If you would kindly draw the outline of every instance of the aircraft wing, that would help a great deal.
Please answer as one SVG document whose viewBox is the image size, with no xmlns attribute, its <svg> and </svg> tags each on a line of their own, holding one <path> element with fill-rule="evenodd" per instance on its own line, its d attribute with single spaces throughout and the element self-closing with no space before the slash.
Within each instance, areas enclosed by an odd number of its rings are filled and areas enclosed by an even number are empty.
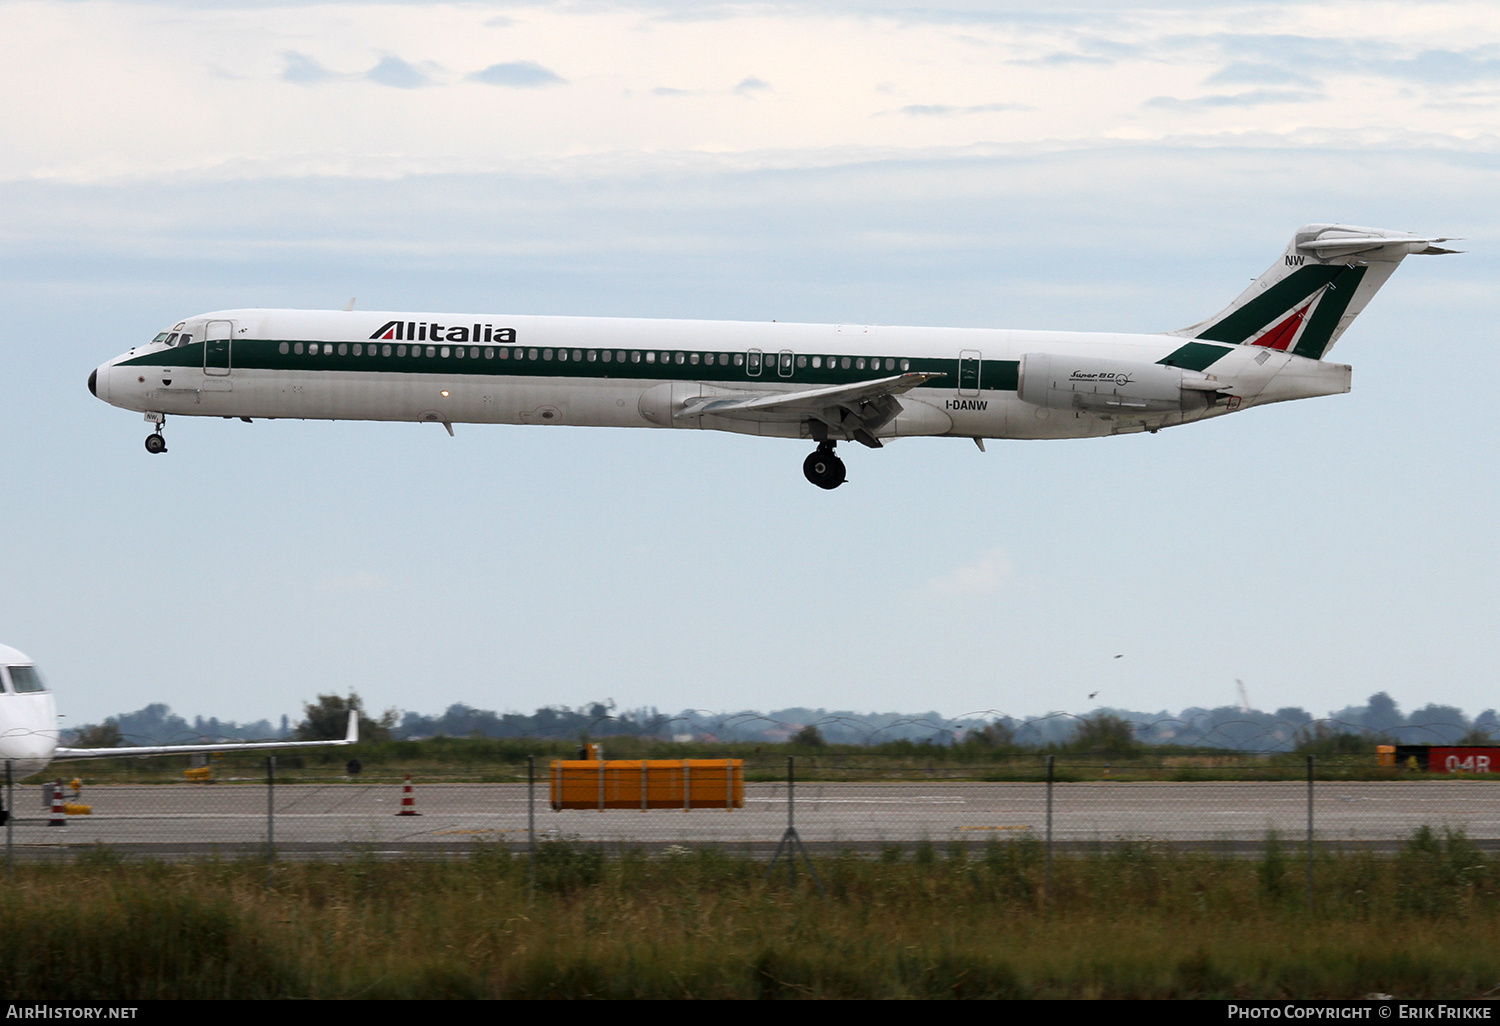
<svg viewBox="0 0 1500 1026">
<path fill-rule="evenodd" d="M 358 742 L 358 712 L 350 710 L 346 738 L 334 740 L 200 744 L 99 748 L 77 748 L 57 747 L 52 756 L 52 760 L 137 757 L 236 751 L 276 750 L 353 745 Z"/>
<path fill-rule="evenodd" d="M 941 373 L 911 372 L 853 384 L 784 392 L 712 396 L 692 399 L 674 416 L 678 419 L 708 415 L 754 420 L 782 420 L 818 417 L 842 407 L 852 411 L 886 397 L 899 395 L 932 379 L 947 376 Z"/>
</svg>

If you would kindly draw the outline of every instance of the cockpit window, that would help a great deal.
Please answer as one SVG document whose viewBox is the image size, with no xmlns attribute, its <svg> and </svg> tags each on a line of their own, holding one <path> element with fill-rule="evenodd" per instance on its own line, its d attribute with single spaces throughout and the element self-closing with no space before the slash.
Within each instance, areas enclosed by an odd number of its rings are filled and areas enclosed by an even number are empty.
<svg viewBox="0 0 1500 1026">
<path fill-rule="evenodd" d="M 189 333 L 183 333 L 178 339 L 176 343 L 177 346 L 185 346 L 191 343 L 193 336 Z"/>
<path fill-rule="evenodd" d="M 7 667 L 15 693 L 28 693 L 43 692 L 47 690 L 35 666 L 29 665 L 15 665 Z"/>
<path fill-rule="evenodd" d="M 168 337 L 168 332 L 162 332 L 155 337 L 152 341 L 154 343 L 160 343 L 166 341 Z"/>
<path fill-rule="evenodd" d="M 175 345 L 178 337 L 177 333 L 172 333 L 166 341 L 169 346 Z"/>
</svg>

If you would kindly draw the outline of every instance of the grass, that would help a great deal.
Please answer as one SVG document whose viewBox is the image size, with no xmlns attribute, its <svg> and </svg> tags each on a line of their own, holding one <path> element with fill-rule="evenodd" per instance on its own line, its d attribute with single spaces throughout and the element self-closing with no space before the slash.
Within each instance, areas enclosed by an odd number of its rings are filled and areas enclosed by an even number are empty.
<svg viewBox="0 0 1500 1026">
<path fill-rule="evenodd" d="M 536 861 L 536 889 L 530 894 L 526 858 L 501 846 L 480 846 L 466 857 L 437 861 L 347 861 L 277 865 L 270 891 L 264 862 L 123 863 L 101 851 L 64 866 L 21 866 L 0 893 L 0 990 L 15 999 L 293 998 L 989 998 L 1355 998 L 1377 992 L 1412 998 L 1477 998 L 1500 986 L 1500 868 L 1460 834 L 1422 830 L 1395 857 L 1331 853 L 1317 856 L 1317 909 L 1307 909 L 1302 854 L 1294 845 L 1269 844 L 1262 860 L 1235 859 L 1135 843 L 1053 860 L 1051 902 L 1043 901 L 1043 848 L 1034 841 L 993 842 L 976 855 L 957 847 L 929 845 L 864 859 L 851 852 L 818 860 L 828 898 L 766 878 L 765 865 L 710 849 L 675 847 L 659 858 L 628 852 L 615 859 L 563 841 L 542 846 Z"/>
</svg>

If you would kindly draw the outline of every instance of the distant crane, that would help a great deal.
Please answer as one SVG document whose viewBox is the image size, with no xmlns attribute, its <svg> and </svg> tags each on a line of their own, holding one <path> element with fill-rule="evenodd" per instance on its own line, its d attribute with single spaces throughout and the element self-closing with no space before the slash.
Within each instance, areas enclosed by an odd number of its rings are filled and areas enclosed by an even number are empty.
<svg viewBox="0 0 1500 1026">
<path fill-rule="evenodd" d="M 1248 698 L 1246 689 L 1242 680 L 1236 678 L 1236 682 L 1239 698 L 1240 711 L 1247 713 L 1251 711 L 1251 707 Z"/>
</svg>

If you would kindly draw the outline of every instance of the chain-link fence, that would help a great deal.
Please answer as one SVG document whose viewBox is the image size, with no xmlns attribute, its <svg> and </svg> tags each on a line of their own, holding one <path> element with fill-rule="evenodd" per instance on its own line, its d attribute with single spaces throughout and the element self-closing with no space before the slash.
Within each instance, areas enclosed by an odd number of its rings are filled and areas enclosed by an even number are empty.
<svg viewBox="0 0 1500 1026">
<path fill-rule="evenodd" d="M 699 771 L 698 792 L 653 784 L 636 791 L 605 791 L 603 767 L 617 765 L 626 778 L 674 763 L 566 763 L 601 776 L 570 803 L 553 791 L 553 759 L 492 771 L 493 780 L 433 781 L 429 774 L 411 782 L 388 770 L 379 780 L 345 774 L 275 773 L 272 759 L 200 782 L 16 785 L 7 787 L 7 860 L 66 856 L 102 849 L 123 857 L 268 856 L 287 858 L 439 856 L 502 844 L 517 854 L 554 842 L 647 852 L 711 846 L 763 859 L 802 853 L 897 858 L 928 848 L 956 854 L 997 843 L 1044 845 L 1048 853 L 1079 853 L 1128 842 L 1256 855 L 1271 841 L 1288 848 L 1394 850 L 1421 829 L 1461 832 L 1482 848 L 1500 848 L 1500 780 L 1392 767 L 1356 780 L 1346 764 L 1321 765 L 1310 756 L 1228 766 L 1119 765 L 1098 759 L 1032 756 L 980 768 L 983 774 L 1007 779 L 975 780 L 976 768 L 874 756 L 760 757 L 748 752 L 725 777 Z M 1209 773 L 1217 779 L 1179 779 Z"/>
</svg>

